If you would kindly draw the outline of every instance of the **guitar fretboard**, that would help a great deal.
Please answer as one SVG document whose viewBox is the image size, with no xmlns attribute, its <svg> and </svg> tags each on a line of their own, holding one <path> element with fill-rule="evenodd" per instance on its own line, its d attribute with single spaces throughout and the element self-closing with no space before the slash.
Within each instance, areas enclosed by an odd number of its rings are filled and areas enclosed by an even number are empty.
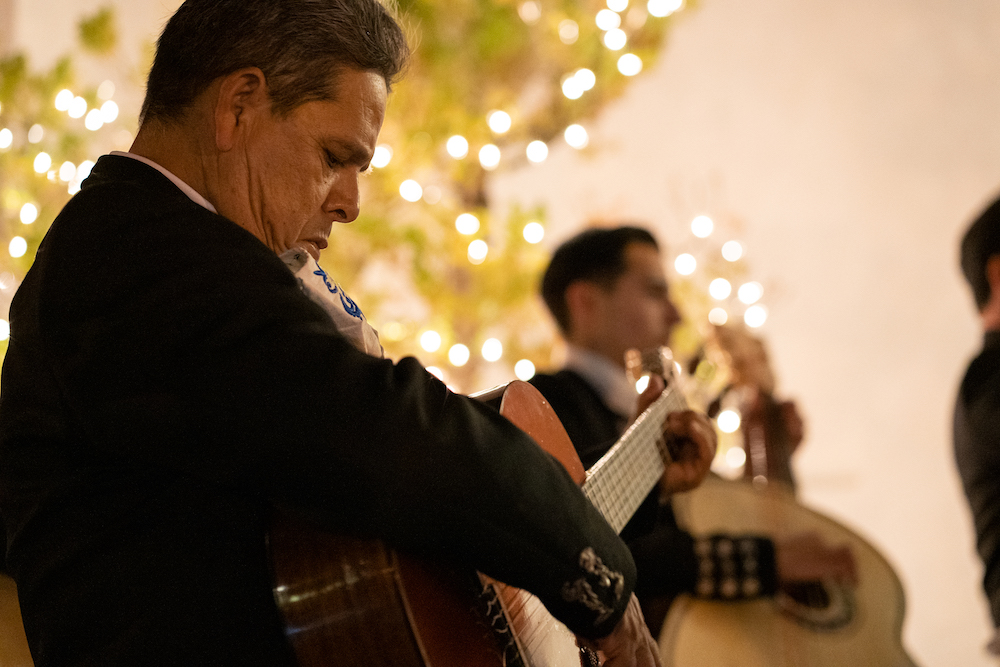
<svg viewBox="0 0 1000 667">
<path fill-rule="evenodd" d="M 648 409 L 644 411 L 604 456 L 589 470 L 582 488 L 585 494 L 615 530 L 620 532 L 662 476 L 669 454 L 663 444 L 662 433 L 664 420 L 669 413 L 687 409 L 686 403 L 680 392 L 669 386 Z"/>
</svg>

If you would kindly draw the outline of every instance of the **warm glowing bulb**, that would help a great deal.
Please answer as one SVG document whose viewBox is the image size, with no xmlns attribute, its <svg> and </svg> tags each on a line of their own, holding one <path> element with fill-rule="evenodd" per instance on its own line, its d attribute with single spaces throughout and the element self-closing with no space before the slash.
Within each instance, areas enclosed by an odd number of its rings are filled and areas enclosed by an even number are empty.
<svg viewBox="0 0 1000 667">
<path fill-rule="evenodd" d="M 115 84 L 109 80 L 105 80 L 98 88 L 97 93 L 98 97 L 103 100 L 109 100 L 115 95 Z"/>
<path fill-rule="evenodd" d="M 519 15 L 522 20 L 529 25 L 537 22 L 541 16 L 541 8 L 538 2 L 534 0 L 529 0 L 521 4 L 518 10 Z"/>
<path fill-rule="evenodd" d="M 620 72 L 621 73 L 626 76 L 634 76 L 641 72 L 642 68 L 642 61 L 637 55 L 629 53 L 621 56 L 618 61 L 617 65 Z"/>
<path fill-rule="evenodd" d="M 479 154 L 480 165 L 487 170 L 491 170 L 496 169 L 499 164 L 501 157 L 500 148 L 492 144 L 487 144 L 480 149 Z"/>
<path fill-rule="evenodd" d="M 725 299 L 729 297 L 732 291 L 732 287 L 728 280 L 721 278 L 717 278 L 710 283 L 709 288 L 709 292 L 712 297 L 718 300 Z"/>
<path fill-rule="evenodd" d="M 77 167 L 76 176 L 76 180 L 81 182 L 87 178 L 90 174 L 92 169 L 95 165 L 94 161 L 85 160 Z"/>
<path fill-rule="evenodd" d="M 470 262 L 477 265 L 483 263 L 488 253 L 488 246 L 486 242 L 480 239 L 478 239 L 473 241 L 469 244 L 467 254 Z"/>
<path fill-rule="evenodd" d="M 371 161 L 371 166 L 375 168 L 384 168 L 390 163 L 393 153 L 391 147 L 385 144 L 376 146 Z"/>
<path fill-rule="evenodd" d="M 737 241 L 727 241 L 722 248 L 722 255 L 727 261 L 734 262 L 740 259 L 743 254 L 743 246 Z"/>
<path fill-rule="evenodd" d="M 596 83 L 596 76 L 592 70 L 585 68 L 581 68 L 575 72 L 573 76 L 577 81 L 583 90 L 587 91 L 592 89 Z"/>
<path fill-rule="evenodd" d="M 73 93 L 67 89 L 63 89 L 56 95 L 55 102 L 55 108 L 59 111 L 66 112 L 69 108 L 71 103 L 75 97 Z"/>
<path fill-rule="evenodd" d="M 459 215 L 456 219 L 455 225 L 458 232 L 464 235 L 471 235 L 476 233 L 480 228 L 480 221 L 475 215 L 468 213 L 464 213 Z"/>
<path fill-rule="evenodd" d="M 10 335 L 10 326 L 7 320 L 0 319 L 0 341 L 4 341 L 9 339 Z"/>
<path fill-rule="evenodd" d="M 697 269 L 697 260 L 691 254 L 685 253 L 678 256 L 675 260 L 675 270 L 682 275 L 691 275 Z"/>
<path fill-rule="evenodd" d="M 454 366 L 459 367 L 464 366 L 469 360 L 470 356 L 470 352 L 468 347 L 462 344 L 455 344 L 449 349 L 448 356 L 449 360 Z"/>
<path fill-rule="evenodd" d="M 509 131 L 512 124 L 512 120 L 509 114 L 503 111 L 491 111 L 488 115 L 487 121 L 490 128 L 494 133 L 503 134 Z"/>
<path fill-rule="evenodd" d="M 562 82 L 562 91 L 565 97 L 573 100 L 578 99 L 583 95 L 584 89 L 579 80 L 574 76 L 569 76 Z"/>
<path fill-rule="evenodd" d="M 766 308 L 759 305 L 755 305 L 748 308 L 744 315 L 744 321 L 750 328 L 758 328 L 766 322 L 768 315 Z"/>
<path fill-rule="evenodd" d="M 523 381 L 529 381 L 535 374 L 535 365 L 530 360 L 522 359 L 515 364 L 514 371 L 517 378 Z"/>
<path fill-rule="evenodd" d="M 548 155 L 548 148 L 546 144 L 538 139 L 529 143 L 526 149 L 526 155 L 529 161 L 536 163 L 544 162 Z"/>
<path fill-rule="evenodd" d="M 613 51 L 621 50 L 627 44 L 627 37 L 625 32 L 620 29 L 616 28 L 605 33 L 603 42 L 607 48 Z"/>
<path fill-rule="evenodd" d="M 65 183 L 72 181 L 76 175 L 76 167 L 71 161 L 65 161 L 60 167 L 58 174 L 60 180 Z"/>
<path fill-rule="evenodd" d="M 38 216 L 38 209 L 33 203 L 26 203 L 21 207 L 19 216 L 22 223 L 27 225 L 35 222 Z"/>
<path fill-rule="evenodd" d="M 5 149 L 9 148 L 12 144 L 13 140 L 13 133 L 8 128 L 0 129 L 0 149 Z"/>
<path fill-rule="evenodd" d="M 739 414 L 732 410 L 724 410 L 717 416 L 717 423 L 720 430 L 725 433 L 734 433 L 740 427 L 740 418 Z"/>
<path fill-rule="evenodd" d="M 16 236 L 12 238 L 9 244 L 9 253 L 12 258 L 21 258 L 27 251 L 27 241 L 22 237 Z"/>
<path fill-rule="evenodd" d="M 119 117 L 119 107 L 114 101 L 108 100 L 101 106 L 100 111 L 101 118 L 105 124 L 114 122 Z"/>
<path fill-rule="evenodd" d="M 763 295 L 763 288 L 761 284 L 756 282 L 749 282 L 740 286 L 738 290 L 738 297 L 741 302 L 748 305 L 755 303 L 761 299 Z"/>
<path fill-rule="evenodd" d="M 589 143 L 589 136 L 585 128 L 578 124 L 574 124 L 567 127 L 564 133 L 564 137 L 567 143 L 572 147 L 576 149 L 581 149 L 586 147 Z"/>
<path fill-rule="evenodd" d="M 95 131 L 99 130 L 104 124 L 104 122 L 100 109 L 92 109 L 87 114 L 85 120 L 85 126 L 88 130 Z"/>
<path fill-rule="evenodd" d="M 595 18 L 595 22 L 598 28 L 605 31 L 608 31 L 619 28 L 621 24 L 621 16 L 616 12 L 609 9 L 602 9 L 597 14 Z"/>
<path fill-rule="evenodd" d="M 709 313 L 708 318 L 710 323 L 717 326 L 721 326 L 726 324 L 728 320 L 728 314 L 726 310 L 722 308 L 713 308 Z"/>
<path fill-rule="evenodd" d="M 469 145 L 467 140 L 461 135 L 454 135 L 449 138 L 446 144 L 446 149 L 449 155 L 456 159 L 461 159 L 467 156 L 469 151 Z"/>
<path fill-rule="evenodd" d="M 412 202 L 416 202 L 421 199 L 423 192 L 423 188 L 415 180 L 407 179 L 400 186 L 399 191 L 401 196 L 406 200 Z"/>
<path fill-rule="evenodd" d="M 32 144 L 36 144 L 41 142 L 44 136 L 44 128 L 39 124 L 33 124 L 29 130 L 27 136 L 28 142 Z"/>
<path fill-rule="evenodd" d="M 493 362 L 497 361 L 502 357 L 503 351 L 502 342 L 495 338 L 491 338 L 484 342 L 481 351 L 483 357 L 486 361 Z"/>
<path fill-rule="evenodd" d="M 42 174 L 46 172 L 50 169 L 52 162 L 51 158 L 46 152 L 41 152 L 36 157 L 34 161 L 34 169 L 37 173 Z"/>
<path fill-rule="evenodd" d="M 627 8 L 629 3 L 628 0 L 607 0 L 607 4 L 610 10 L 617 12 L 623 12 Z"/>
<path fill-rule="evenodd" d="M 692 233 L 699 238 L 707 238 L 712 232 L 714 228 L 714 222 L 707 216 L 703 215 L 699 215 L 692 220 L 691 227 Z"/>
<path fill-rule="evenodd" d="M 558 30 L 560 40 L 565 44 L 570 45 L 575 43 L 579 37 L 579 27 L 577 23 L 570 19 L 565 19 L 559 23 Z"/>
<path fill-rule="evenodd" d="M 442 343 L 442 339 L 439 333 L 432 330 L 428 330 L 423 333 L 420 338 L 420 346 L 426 351 L 432 353 L 437 351 L 440 347 Z"/>
<path fill-rule="evenodd" d="M 535 244 L 539 243 L 544 237 L 544 228 L 539 222 L 528 222 L 523 229 L 523 237 L 528 243 Z"/>
<path fill-rule="evenodd" d="M 81 118 L 86 114 L 88 107 L 86 100 L 82 97 L 76 96 L 70 103 L 67 113 L 72 118 Z"/>
<path fill-rule="evenodd" d="M 440 368 L 433 366 L 428 366 L 425 370 L 432 375 L 443 382 L 445 381 L 445 378 L 443 372 Z"/>
<path fill-rule="evenodd" d="M 648 0 L 647 9 L 651 16 L 663 18 L 679 10 L 683 5 L 683 0 Z"/>
<path fill-rule="evenodd" d="M 725 459 L 726 463 L 730 468 L 737 469 L 745 465 L 746 461 L 746 452 L 742 447 L 734 446 L 727 450 L 725 454 Z"/>
</svg>

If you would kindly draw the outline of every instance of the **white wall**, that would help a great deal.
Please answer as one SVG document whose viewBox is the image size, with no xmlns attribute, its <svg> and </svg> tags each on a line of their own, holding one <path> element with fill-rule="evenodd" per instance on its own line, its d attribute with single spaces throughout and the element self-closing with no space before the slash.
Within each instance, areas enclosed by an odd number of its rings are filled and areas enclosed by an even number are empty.
<svg viewBox="0 0 1000 667">
<path fill-rule="evenodd" d="M 674 249 L 692 242 L 686 225 L 696 213 L 741 217 L 751 274 L 767 287 L 770 318 L 764 329 L 784 392 L 798 400 L 808 420 L 808 438 L 796 463 L 804 499 L 866 534 L 895 564 L 909 595 L 904 643 L 922 666 L 990 665 L 981 648 L 990 631 L 968 515 L 950 454 L 950 419 L 953 397 L 962 369 L 979 344 L 978 323 L 956 265 L 956 244 L 966 224 L 1000 185 L 1000 4 L 990 0 L 813 0 L 704 0 L 677 25 L 659 62 L 638 79 L 623 99 L 591 124 L 592 144 L 584 154 L 558 147 L 546 163 L 498 178 L 493 187 L 497 198 L 548 205 L 551 243 L 559 242 L 585 220 L 599 218 L 647 220 Z"/>
<path fill-rule="evenodd" d="M 545 164 L 494 179 L 498 199 L 547 203 L 552 221 L 548 240 L 555 243 L 591 217 L 646 219 L 673 248 L 690 241 L 685 223 L 697 212 L 739 216 L 753 276 L 767 286 L 770 318 L 764 329 L 784 391 L 799 402 L 808 419 L 809 435 L 797 465 L 805 499 L 860 530 L 897 566 L 909 596 L 904 642 L 923 667 L 989 665 L 980 648 L 989 632 L 970 526 L 950 455 L 949 419 L 953 394 L 964 363 L 977 347 L 979 335 L 970 300 L 955 268 L 956 241 L 968 220 L 1000 185 L 1000 3 L 990 0 L 700 0 L 701 7 L 682 17 L 657 65 L 638 77 L 627 96 L 591 125 L 592 145 L 583 155 L 556 148 Z M 72 43 L 76 19 L 105 4 L 98 0 L 20 0 L 15 16 L 17 44 L 29 46 L 34 62 L 46 65 Z M 125 34 L 151 40 L 179 0 L 115 1 Z M 138 53 L 139 38 L 125 46 Z"/>
</svg>

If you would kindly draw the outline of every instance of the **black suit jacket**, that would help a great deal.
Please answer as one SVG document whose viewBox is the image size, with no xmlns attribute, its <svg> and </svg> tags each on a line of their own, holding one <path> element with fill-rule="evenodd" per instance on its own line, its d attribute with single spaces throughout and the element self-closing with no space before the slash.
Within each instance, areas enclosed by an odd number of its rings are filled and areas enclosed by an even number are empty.
<svg viewBox="0 0 1000 667">
<path fill-rule="evenodd" d="M 38 667 L 81 665 L 268 665 L 291 663 L 272 595 L 264 542 L 269 507 L 278 503 L 326 529 L 383 538 L 396 546 L 473 566 L 502 580 L 537 593 L 553 613 L 579 633 L 595 636 L 608 632 L 622 614 L 634 583 L 634 566 L 627 550 L 554 460 L 502 417 L 475 401 L 452 394 L 412 358 L 395 363 L 362 355 L 338 334 L 328 316 L 310 301 L 275 254 L 242 228 L 192 202 L 157 170 L 127 157 L 106 156 L 51 226 L 11 307 L 11 343 L 4 363 L 0 401 L 0 511 L 6 523 L 8 568 L 17 581 L 27 635 Z M 562 586 L 581 577 L 580 552 L 588 547 L 625 579 L 625 593 L 618 601 L 597 581 L 594 588 L 616 613 L 598 625 L 596 612 L 562 595 Z"/>
</svg>

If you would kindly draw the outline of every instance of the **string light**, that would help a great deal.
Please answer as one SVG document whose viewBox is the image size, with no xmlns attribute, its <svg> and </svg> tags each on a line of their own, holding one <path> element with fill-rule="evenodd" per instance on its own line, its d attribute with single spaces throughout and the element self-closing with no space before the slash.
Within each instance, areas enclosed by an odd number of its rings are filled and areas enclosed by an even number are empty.
<svg viewBox="0 0 1000 667">
<path fill-rule="evenodd" d="M 620 29 L 616 28 L 606 32 L 603 39 L 605 45 L 609 50 L 616 51 L 621 50 L 627 44 L 627 35 Z"/>
<path fill-rule="evenodd" d="M 27 250 L 27 242 L 22 236 L 14 236 L 9 243 L 9 253 L 11 257 L 18 258 L 23 257 Z"/>
<path fill-rule="evenodd" d="M 578 99 L 582 96 L 584 91 L 582 86 L 578 80 L 573 76 L 567 76 L 562 83 L 562 91 L 565 97 L 572 100 Z"/>
<path fill-rule="evenodd" d="M 727 409 L 722 411 L 718 416 L 716 420 L 720 430 L 725 433 L 734 433 L 737 429 L 738 431 L 741 421 L 739 414 L 732 410 Z"/>
<path fill-rule="evenodd" d="M 491 130 L 497 134 L 503 134 L 509 131 L 512 125 L 512 120 L 509 114 L 503 111 L 496 110 L 489 113 L 487 118 L 487 122 Z"/>
<path fill-rule="evenodd" d="M 33 124 L 29 130 L 27 137 L 29 143 L 33 144 L 37 144 L 41 142 L 44 136 L 44 128 L 39 124 Z"/>
<path fill-rule="evenodd" d="M 65 183 L 71 182 L 74 178 L 76 174 L 76 167 L 71 161 L 65 161 L 60 167 L 58 174 L 60 180 Z"/>
<path fill-rule="evenodd" d="M 41 174 L 46 173 L 51 166 L 52 162 L 51 158 L 46 152 L 41 152 L 36 157 L 33 164 L 36 173 Z"/>
<path fill-rule="evenodd" d="M 747 309 L 744 315 L 744 321 L 746 325 L 752 328 L 760 328 L 766 321 L 768 316 L 767 311 L 762 305 L 753 305 Z"/>
<path fill-rule="evenodd" d="M 420 344 L 423 349 L 429 353 L 433 353 L 440 349 L 442 343 L 442 339 L 439 333 L 433 330 L 427 330 L 420 337 Z"/>
<path fill-rule="evenodd" d="M 746 461 L 746 451 L 741 447 L 737 446 L 733 446 L 726 451 L 725 458 L 726 463 L 730 468 L 737 469 L 745 465 Z"/>
<path fill-rule="evenodd" d="M 109 80 L 104 80 L 98 88 L 97 93 L 98 97 L 103 100 L 110 100 L 114 95 L 116 89 L 114 83 Z"/>
<path fill-rule="evenodd" d="M 439 380 L 445 383 L 445 378 L 443 372 L 440 368 L 433 366 L 429 366 L 424 369 Z"/>
<path fill-rule="evenodd" d="M 585 128 L 578 124 L 574 124 L 567 127 L 564 133 L 565 141 L 572 147 L 579 150 L 586 147 L 589 143 L 589 136 Z"/>
<path fill-rule="evenodd" d="M 442 197 L 442 192 L 440 188 L 435 186 L 429 186 L 424 189 L 423 196 L 423 200 L 428 203 L 433 205 L 439 203 Z"/>
<path fill-rule="evenodd" d="M 567 45 L 572 45 L 579 39 L 579 27 L 577 23 L 570 19 L 565 19 L 559 23 L 558 30 L 560 41 Z"/>
<path fill-rule="evenodd" d="M 675 260 L 675 270 L 682 275 L 691 275 L 697 269 L 697 261 L 694 256 L 688 253 L 685 253 L 678 256 Z"/>
<path fill-rule="evenodd" d="M 406 200 L 412 202 L 416 202 L 421 199 L 423 192 L 423 188 L 415 180 L 407 179 L 400 185 L 399 190 L 401 196 Z"/>
<path fill-rule="evenodd" d="M 384 168 L 390 163 L 393 153 L 391 147 L 385 144 L 382 144 L 375 147 L 370 165 L 375 168 Z"/>
<path fill-rule="evenodd" d="M 541 8 L 539 4 L 533 0 L 529 0 L 521 4 L 518 11 L 519 15 L 524 22 L 530 25 L 535 23 L 541 18 Z"/>
<path fill-rule="evenodd" d="M 717 300 L 722 300 L 728 298 L 732 291 L 732 287 L 728 280 L 721 278 L 712 280 L 709 286 L 709 294 Z"/>
<path fill-rule="evenodd" d="M 743 247 L 738 241 L 727 241 L 722 247 L 722 257 L 728 261 L 734 262 L 740 259 L 743 254 Z"/>
<path fill-rule="evenodd" d="M 640 73 L 642 69 L 642 60 L 636 55 L 628 52 L 620 57 L 617 64 L 620 73 L 626 76 L 634 76 Z"/>
<path fill-rule="evenodd" d="M 628 0 L 607 0 L 607 6 L 612 10 L 616 12 L 623 12 L 628 6 Z"/>
<path fill-rule="evenodd" d="M 666 17 L 679 10 L 683 7 L 683 0 L 649 0 L 647 4 L 647 9 L 650 15 L 660 18 Z"/>
<path fill-rule="evenodd" d="M 87 113 L 88 105 L 86 101 L 83 97 L 77 96 L 71 102 L 67 111 L 68 115 L 74 119 L 83 117 Z"/>
<path fill-rule="evenodd" d="M 529 381 L 535 374 L 535 366 L 529 359 L 521 359 L 515 364 L 514 371 L 517 378 L 523 381 Z"/>
<path fill-rule="evenodd" d="M 446 144 L 446 150 L 450 156 L 456 159 L 463 159 L 468 155 L 469 149 L 468 141 L 462 135 L 454 135 L 449 138 Z"/>
<path fill-rule="evenodd" d="M 478 239 L 473 241 L 469 244 L 467 253 L 469 261 L 475 265 L 483 264 L 488 253 L 488 246 L 486 242 L 480 239 Z"/>
<path fill-rule="evenodd" d="M 593 71 L 587 68 L 580 68 L 573 75 L 585 92 L 592 89 L 596 83 L 596 76 Z"/>
<path fill-rule="evenodd" d="M 36 221 L 38 216 L 38 209 L 33 203 L 25 203 L 20 210 L 19 217 L 21 222 L 26 225 L 30 225 Z"/>
<path fill-rule="evenodd" d="M 541 163 L 548 157 L 548 148 L 546 144 L 538 139 L 529 143 L 526 149 L 526 155 L 529 161 L 536 163 Z"/>
<path fill-rule="evenodd" d="M 448 359 L 455 367 L 462 367 L 469 361 L 470 355 L 469 347 L 459 343 L 452 346 L 448 352 Z"/>
<path fill-rule="evenodd" d="M 484 359 L 489 362 L 495 362 L 502 358 L 503 348 L 501 341 L 495 338 L 489 338 L 482 346 L 481 352 Z"/>
<path fill-rule="evenodd" d="M 710 217 L 703 215 L 698 215 L 692 221 L 691 226 L 691 230 L 694 235 L 699 238 L 706 238 L 711 235 L 714 228 L 714 223 Z"/>
<path fill-rule="evenodd" d="M 68 111 L 73 100 L 75 96 L 69 89 L 63 89 L 56 95 L 54 104 L 56 109 L 63 112 Z"/>
<path fill-rule="evenodd" d="M 754 282 L 749 282 L 740 286 L 738 290 L 738 297 L 741 302 L 747 305 L 755 303 L 761 299 L 763 295 L 763 287 L 760 283 Z"/>
<path fill-rule="evenodd" d="M 104 121 L 100 109 L 92 109 L 87 114 L 85 120 L 85 126 L 88 130 L 95 131 L 99 130 L 104 125 Z"/>
<path fill-rule="evenodd" d="M 10 325 L 8 321 L 0 318 L 0 341 L 5 341 L 9 339 L 10 335 Z"/>
<path fill-rule="evenodd" d="M 725 325 L 728 320 L 728 314 L 725 309 L 716 307 L 709 312 L 708 318 L 709 322 L 714 325 L 719 326 Z"/>
<path fill-rule="evenodd" d="M 496 169 L 499 164 L 501 157 L 501 153 L 500 148 L 493 144 L 487 144 L 480 149 L 479 154 L 480 163 L 483 168 L 490 171 Z"/>
<path fill-rule="evenodd" d="M 101 106 L 100 111 L 101 119 L 105 124 L 109 124 L 113 122 L 118 118 L 119 112 L 119 107 L 114 101 L 108 100 Z"/>
<path fill-rule="evenodd" d="M 464 235 L 471 235 L 476 233 L 480 228 L 480 221 L 475 215 L 468 213 L 464 213 L 459 215 L 456 219 L 455 225 L 458 232 Z"/>
<path fill-rule="evenodd" d="M 0 149 L 7 149 L 12 145 L 13 141 L 13 133 L 8 128 L 0 129 Z"/>
<path fill-rule="evenodd" d="M 525 225 L 522 233 L 524 238 L 528 243 L 535 244 L 539 243 L 544 237 L 544 228 L 539 222 L 530 222 Z"/>
<path fill-rule="evenodd" d="M 621 16 L 616 12 L 609 9 L 602 9 L 596 14 L 595 21 L 598 28 L 604 31 L 608 31 L 619 28 L 621 24 Z"/>
</svg>

